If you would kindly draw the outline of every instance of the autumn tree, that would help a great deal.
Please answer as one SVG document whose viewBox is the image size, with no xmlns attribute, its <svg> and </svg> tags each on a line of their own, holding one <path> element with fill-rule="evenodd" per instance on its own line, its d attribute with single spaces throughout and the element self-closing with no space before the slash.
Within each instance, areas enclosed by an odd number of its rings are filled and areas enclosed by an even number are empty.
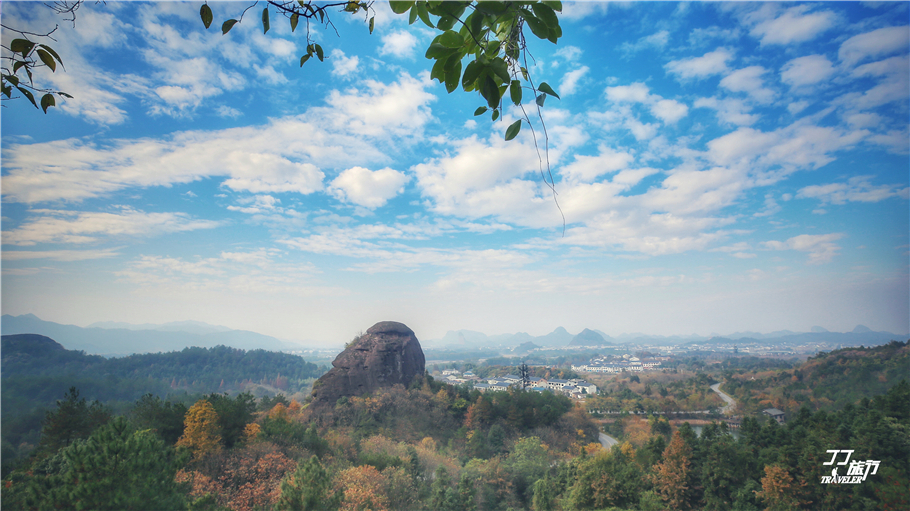
<svg viewBox="0 0 910 511">
<path fill-rule="evenodd" d="M 804 482 L 797 482 L 789 473 L 786 468 L 778 465 L 768 465 L 764 467 L 764 475 L 761 480 L 762 490 L 756 493 L 761 500 L 768 504 L 768 511 L 787 511 L 798 509 L 802 503 L 798 497 L 798 493 L 801 487 L 806 485 Z"/>
<path fill-rule="evenodd" d="M 341 471 L 334 479 L 334 491 L 343 493 L 343 500 L 340 507 L 340 511 L 358 511 L 368 509 L 374 511 L 386 511 L 390 509 L 388 497 L 385 492 L 383 477 L 375 467 L 368 465 L 363 465 Z"/>
<path fill-rule="evenodd" d="M 692 509 L 694 505 L 693 499 L 695 479 L 691 467 L 692 448 L 683 440 L 682 434 L 678 431 L 673 434 L 671 441 L 664 452 L 662 461 L 656 464 L 652 468 L 651 480 L 656 491 L 670 508 L 676 510 Z"/>
<path fill-rule="evenodd" d="M 198 458 L 221 447 L 221 439 L 218 415 L 211 403 L 204 399 L 196 402 L 186 413 L 184 424 L 184 433 L 177 442 L 177 446 L 187 448 Z"/>
</svg>

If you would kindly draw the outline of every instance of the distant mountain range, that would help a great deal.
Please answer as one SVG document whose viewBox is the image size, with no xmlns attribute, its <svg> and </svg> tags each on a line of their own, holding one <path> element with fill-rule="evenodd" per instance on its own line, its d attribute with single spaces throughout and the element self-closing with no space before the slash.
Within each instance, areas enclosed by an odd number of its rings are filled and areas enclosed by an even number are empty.
<svg viewBox="0 0 910 511">
<path fill-rule="evenodd" d="M 540 347 L 584 346 L 628 344 L 633 345 L 678 345 L 740 343 L 776 341 L 786 343 L 833 342 L 849 346 L 885 344 L 891 340 L 901 340 L 908 337 L 888 332 L 876 332 L 862 325 L 857 325 L 852 332 L 831 332 L 819 326 L 812 327 L 811 332 L 796 332 L 785 330 L 763 333 L 747 331 L 724 335 L 714 334 L 710 336 L 690 335 L 676 335 L 670 336 L 650 335 L 638 332 L 621 334 L 613 338 L 600 330 L 592 329 L 585 329 L 577 335 L 570 334 L 564 327 L 558 327 L 551 333 L 541 336 L 533 336 L 524 332 L 512 334 L 487 335 L 481 332 L 467 330 L 449 331 L 442 339 L 421 341 L 425 345 L 448 348 L 514 347 L 531 343 Z"/>
<path fill-rule="evenodd" d="M 168 323 L 160 325 L 148 324 L 138 325 L 110 322 L 95 323 L 85 328 L 73 325 L 65 325 L 42 320 L 31 313 L 19 316 L 3 315 L 0 319 L 0 329 L 2 335 L 23 334 L 40 334 L 54 339 L 67 349 L 108 356 L 121 356 L 133 354 L 178 351 L 191 346 L 210 348 L 220 345 L 247 350 L 260 349 L 272 351 L 300 348 L 300 346 L 269 336 L 248 331 L 236 330 L 194 321 Z"/>
</svg>

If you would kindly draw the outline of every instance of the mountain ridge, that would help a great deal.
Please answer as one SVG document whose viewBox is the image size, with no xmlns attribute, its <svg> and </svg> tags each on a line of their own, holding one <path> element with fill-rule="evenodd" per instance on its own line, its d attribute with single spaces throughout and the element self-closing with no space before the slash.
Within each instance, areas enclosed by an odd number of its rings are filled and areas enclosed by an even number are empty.
<svg viewBox="0 0 910 511">
<path fill-rule="evenodd" d="M 4 335 L 27 334 L 36 334 L 52 338 L 67 349 L 106 356 L 120 356 L 136 354 L 178 351 L 191 346 L 207 348 L 223 345 L 245 350 L 260 349 L 275 351 L 299 348 L 299 346 L 270 336 L 242 330 L 230 330 L 203 334 L 180 331 L 156 330 L 133 330 L 122 328 L 81 327 L 74 325 L 66 325 L 43 320 L 32 314 L 14 316 L 6 314 L 0 318 L 0 332 Z"/>
</svg>

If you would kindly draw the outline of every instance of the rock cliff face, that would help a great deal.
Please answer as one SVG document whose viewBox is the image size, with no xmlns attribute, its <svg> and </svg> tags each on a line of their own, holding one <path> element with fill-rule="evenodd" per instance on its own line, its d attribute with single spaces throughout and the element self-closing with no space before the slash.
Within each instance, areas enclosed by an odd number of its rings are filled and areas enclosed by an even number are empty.
<svg viewBox="0 0 910 511">
<path fill-rule="evenodd" d="M 372 392 L 378 388 L 398 384 L 409 385 L 415 376 L 425 374 L 425 358 L 421 347 L 413 331 L 402 323 L 386 321 L 372 326 L 364 335 L 338 355 L 332 364 L 333 368 L 315 382 L 311 407 L 318 408 L 333 408 L 340 397 L 358 396 Z"/>
</svg>

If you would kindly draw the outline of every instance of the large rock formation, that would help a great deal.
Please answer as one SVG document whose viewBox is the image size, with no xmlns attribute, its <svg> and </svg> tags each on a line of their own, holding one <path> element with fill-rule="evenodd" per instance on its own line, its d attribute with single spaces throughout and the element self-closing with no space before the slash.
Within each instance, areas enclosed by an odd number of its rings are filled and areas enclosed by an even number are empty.
<svg viewBox="0 0 910 511">
<path fill-rule="evenodd" d="M 344 397 L 358 396 L 372 392 L 378 388 L 400 384 L 408 386 L 415 376 L 423 375 L 425 371 L 425 358 L 421 347 L 413 331 L 402 323 L 387 321 L 376 324 L 350 345 L 332 362 L 333 368 L 315 382 L 312 395 L 313 399 L 311 406 L 317 408 L 334 407 L 339 398 Z"/>
</svg>

